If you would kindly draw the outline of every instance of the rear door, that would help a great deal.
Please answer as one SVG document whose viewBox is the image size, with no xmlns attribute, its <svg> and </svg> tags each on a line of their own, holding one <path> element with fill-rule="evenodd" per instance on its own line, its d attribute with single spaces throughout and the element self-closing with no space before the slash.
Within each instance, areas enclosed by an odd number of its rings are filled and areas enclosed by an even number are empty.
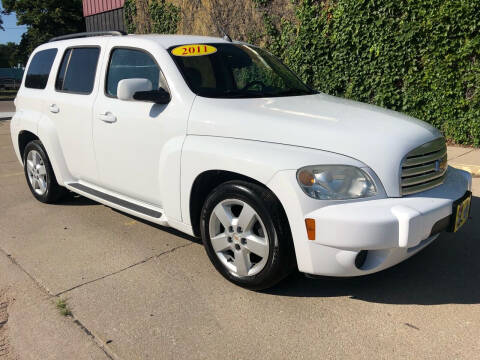
<svg viewBox="0 0 480 360">
<path fill-rule="evenodd" d="M 97 68 L 102 55 L 102 46 L 84 44 L 64 49 L 58 70 L 56 74 L 55 89 L 47 105 L 49 116 L 54 120 L 65 160 L 68 168 L 73 177 L 78 180 L 84 180 L 94 182 L 98 179 L 92 137 L 92 110 L 98 91 L 98 83 Z"/>
</svg>

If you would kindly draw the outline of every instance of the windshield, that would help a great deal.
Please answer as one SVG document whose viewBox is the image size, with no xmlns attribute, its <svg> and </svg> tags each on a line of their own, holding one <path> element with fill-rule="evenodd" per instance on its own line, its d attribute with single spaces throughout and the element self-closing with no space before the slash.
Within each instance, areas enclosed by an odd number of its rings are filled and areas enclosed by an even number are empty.
<svg viewBox="0 0 480 360">
<path fill-rule="evenodd" d="M 315 92 L 308 87 L 290 70 L 278 59 L 264 50 L 250 45 L 240 44 L 220 44 L 186 45 L 169 49 L 171 55 L 191 90 L 198 95 L 205 97 L 220 98 L 246 98 L 292 96 L 315 94 Z M 197 47 L 199 51 L 204 48 L 206 53 L 195 53 Z"/>
</svg>

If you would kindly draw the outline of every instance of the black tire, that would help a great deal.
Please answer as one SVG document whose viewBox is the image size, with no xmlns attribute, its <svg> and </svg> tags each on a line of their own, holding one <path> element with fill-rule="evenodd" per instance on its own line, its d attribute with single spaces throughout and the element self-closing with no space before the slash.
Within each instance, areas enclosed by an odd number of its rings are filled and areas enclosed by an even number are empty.
<svg viewBox="0 0 480 360">
<path fill-rule="evenodd" d="M 45 149 L 40 140 L 33 140 L 26 145 L 23 156 L 24 167 L 24 171 L 28 186 L 34 197 L 39 201 L 43 203 L 54 203 L 59 201 L 67 192 L 66 188 L 59 185 L 58 184 L 49 159 Z M 42 159 L 46 172 L 46 191 L 42 194 L 37 193 L 32 186 L 27 169 L 27 159 L 28 155 L 32 150 L 36 151 Z"/>
<path fill-rule="evenodd" d="M 202 208 L 200 223 L 202 240 L 207 253 L 214 266 L 225 278 L 235 284 L 251 290 L 262 290 L 273 286 L 291 273 L 296 264 L 290 227 L 284 211 L 279 201 L 271 191 L 259 185 L 243 181 L 230 181 L 220 185 L 209 194 Z M 239 276 L 231 272 L 220 260 L 213 248 L 210 237 L 209 228 L 210 217 L 217 204 L 228 199 L 234 199 L 242 201 L 252 207 L 261 219 L 268 235 L 269 253 L 267 260 L 262 270 L 255 275 L 245 276 Z"/>
</svg>

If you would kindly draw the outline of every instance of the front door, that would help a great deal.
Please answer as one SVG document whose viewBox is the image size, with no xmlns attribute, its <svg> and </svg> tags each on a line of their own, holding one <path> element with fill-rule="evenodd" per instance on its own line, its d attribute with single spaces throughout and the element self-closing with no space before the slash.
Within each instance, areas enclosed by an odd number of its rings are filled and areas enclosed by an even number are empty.
<svg viewBox="0 0 480 360">
<path fill-rule="evenodd" d="M 168 104 L 163 105 L 142 101 L 125 101 L 117 98 L 117 86 L 120 80 L 131 78 L 139 78 L 151 80 L 154 89 L 163 88 L 168 90 L 162 71 L 152 55 L 140 49 L 113 47 L 110 51 L 109 60 L 105 67 L 105 82 L 104 91 L 100 90 L 94 107 L 93 134 L 95 151 L 101 186 L 119 194 L 154 205 L 161 206 L 159 186 L 159 170 L 160 156 L 168 136 L 168 129 L 171 118 Z"/>
</svg>

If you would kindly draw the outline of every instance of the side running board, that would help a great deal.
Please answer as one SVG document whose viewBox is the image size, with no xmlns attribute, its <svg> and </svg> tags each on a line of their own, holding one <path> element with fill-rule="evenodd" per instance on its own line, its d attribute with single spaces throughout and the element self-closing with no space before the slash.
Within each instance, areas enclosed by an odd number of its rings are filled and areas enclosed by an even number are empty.
<svg viewBox="0 0 480 360">
<path fill-rule="evenodd" d="M 116 197 L 99 191 L 78 183 L 69 183 L 68 185 L 73 188 L 91 195 L 130 210 L 155 218 L 159 218 L 163 215 L 160 212 L 150 209 Z"/>
</svg>

